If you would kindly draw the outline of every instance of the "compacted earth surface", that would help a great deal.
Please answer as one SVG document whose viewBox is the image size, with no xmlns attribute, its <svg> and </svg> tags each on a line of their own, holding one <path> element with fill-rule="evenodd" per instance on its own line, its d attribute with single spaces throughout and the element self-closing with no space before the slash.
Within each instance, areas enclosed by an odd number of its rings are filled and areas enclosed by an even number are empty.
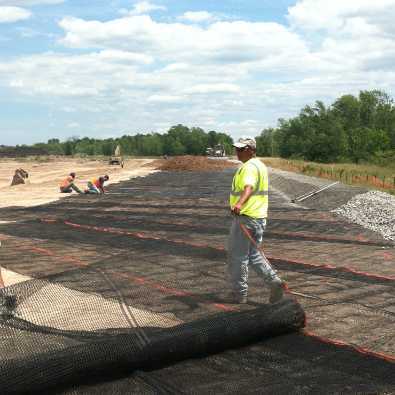
<svg viewBox="0 0 395 395">
<path fill-rule="evenodd" d="M 19 206 L 30 206 L 47 203 L 67 196 L 67 194 L 59 194 L 59 184 L 68 176 L 70 172 L 75 172 L 77 176 L 75 183 L 81 190 L 85 189 L 88 181 L 95 177 L 98 177 L 106 174 L 110 176 L 109 184 L 127 180 L 133 177 L 150 174 L 154 169 L 148 166 L 154 161 L 151 159 L 127 159 L 123 168 L 117 165 L 109 165 L 107 160 L 93 160 L 82 158 L 47 157 L 43 160 L 26 158 L 20 159 L 0 159 L 0 207 Z M 29 174 L 25 184 L 11 186 L 11 182 L 16 169 L 22 168 Z"/>
<path fill-rule="evenodd" d="M 8 207 L 0 209 L 1 260 L 5 299 L 0 327 L 0 350 L 6 363 L 0 370 L 8 385 L 29 387 L 48 386 L 55 393 L 75 394 L 100 393 L 394 393 L 395 329 L 395 244 L 377 233 L 350 222 L 332 211 L 364 191 L 342 185 L 299 203 L 291 203 L 293 199 L 321 185 L 318 179 L 301 178 L 271 169 L 269 221 L 263 247 L 268 258 L 289 286 L 285 301 L 297 300 L 306 313 L 305 329 L 296 333 L 282 333 L 281 322 L 270 328 L 270 336 L 240 347 L 240 339 L 221 347 L 221 338 L 230 335 L 214 331 L 233 314 L 254 312 L 263 307 L 269 316 L 289 312 L 287 303 L 268 306 L 268 289 L 252 270 L 248 305 L 233 305 L 227 298 L 229 287 L 226 274 L 226 243 L 231 218 L 227 201 L 230 185 L 237 163 L 200 159 L 203 170 L 188 158 L 183 161 L 168 159 L 153 164 L 151 174 L 108 186 L 108 193 L 102 196 L 73 196 L 44 205 L 32 207 Z M 149 357 L 141 355 L 141 368 L 123 366 L 126 335 L 132 335 L 135 355 L 142 347 L 165 348 L 168 355 L 165 359 L 145 361 Z M 188 340 L 197 337 L 202 346 L 201 351 L 187 358 Z M 95 352 L 100 344 L 109 355 L 97 359 Z M 215 353 L 205 347 L 208 338 L 215 338 Z M 26 371 L 34 360 L 35 375 Z M 179 331 L 185 324 L 192 326 L 181 335 Z M 184 358 L 174 356 L 181 347 Z M 24 378 L 13 378 L 22 371 Z M 0 380 L 0 388 L 5 389 L 4 380 Z M 284 316 L 284 323 L 293 318 Z"/>
</svg>

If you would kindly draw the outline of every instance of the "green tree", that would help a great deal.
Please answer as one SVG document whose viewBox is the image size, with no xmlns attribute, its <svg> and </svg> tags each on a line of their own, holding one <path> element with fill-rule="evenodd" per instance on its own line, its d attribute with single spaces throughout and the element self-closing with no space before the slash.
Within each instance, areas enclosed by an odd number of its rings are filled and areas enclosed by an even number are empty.
<svg viewBox="0 0 395 395">
<path fill-rule="evenodd" d="M 257 149 L 257 155 L 260 156 L 274 156 L 277 154 L 278 150 L 276 143 L 277 143 L 275 138 L 276 130 L 273 128 L 266 128 L 268 129 L 264 129 L 258 137 L 256 137 Z"/>
</svg>

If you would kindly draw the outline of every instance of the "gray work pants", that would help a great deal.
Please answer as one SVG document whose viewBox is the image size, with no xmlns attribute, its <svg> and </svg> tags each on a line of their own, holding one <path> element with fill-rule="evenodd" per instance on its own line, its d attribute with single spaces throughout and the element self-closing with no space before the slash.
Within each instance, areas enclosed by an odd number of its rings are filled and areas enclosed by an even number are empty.
<svg viewBox="0 0 395 395">
<path fill-rule="evenodd" d="M 273 280 L 278 279 L 276 272 L 271 266 L 264 254 L 259 252 L 240 227 L 240 223 L 243 224 L 258 246 L 262 243 L 264 233 L 266 225 L 266 219 L 256 219 L 245 216 L 238 216 L 234 215 L 231 227 L 228 244 L 228 270 L 231 283 L 234 292 L 247 297 L 248 289 L 248 269 L 250 265 L 259 276 L 263 279 L 265 283 L 270 284 Z"/>
</svg>

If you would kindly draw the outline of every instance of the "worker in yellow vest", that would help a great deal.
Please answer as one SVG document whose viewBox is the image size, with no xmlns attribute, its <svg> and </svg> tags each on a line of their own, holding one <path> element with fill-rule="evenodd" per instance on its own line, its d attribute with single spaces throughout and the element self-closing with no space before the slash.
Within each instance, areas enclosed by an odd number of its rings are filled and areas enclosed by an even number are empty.
<svg viewBox="0 0 395 395">
<path fill-rule="evenodd" d="M 105 175 L 97 178 L 94 178 L 87 183 L 88 188 L 85 191 L 85 193 L 90 194 L 103 194 L 105 193 L 104 186 L 104 182 L 109 180 L 109 175 Z"/>
<path fill-rule="evenodd" d="M 271 265 L 260 248 L 267 222 L 268 206 L 268 172 L 266 166 L 256 157 L 256 142 L 254 138 L 248 137 L 242 137 L 234 145 L 238 160 L 243 163 L 234 175 L 230 197 L 230 206 L 233 217 L 229 238 L 228 253 L 228 267 L 232 288 L 231 296 L 233 303 L 248 303 L 248 269 L 250 265 L 270 288 L 270 303 L 275 303 L 282 299 L 285 285 Z"/>
</svg>

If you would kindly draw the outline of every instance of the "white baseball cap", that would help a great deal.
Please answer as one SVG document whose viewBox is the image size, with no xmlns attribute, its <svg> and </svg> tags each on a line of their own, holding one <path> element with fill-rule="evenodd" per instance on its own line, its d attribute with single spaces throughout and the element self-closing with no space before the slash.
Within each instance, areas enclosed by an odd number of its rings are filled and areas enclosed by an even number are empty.
<svg viewBox="0 0 395 395">
<path fill-rule="evenodd" d="M 255 149 L 256 147 L 256 140 L 252 137 L 246 137 L 246 136 L 238 139 L 238 141 L 233 144 L 234 147 L 239 148 L 243 148 L 247 147 L 247 146 Z"/>
</svg>

